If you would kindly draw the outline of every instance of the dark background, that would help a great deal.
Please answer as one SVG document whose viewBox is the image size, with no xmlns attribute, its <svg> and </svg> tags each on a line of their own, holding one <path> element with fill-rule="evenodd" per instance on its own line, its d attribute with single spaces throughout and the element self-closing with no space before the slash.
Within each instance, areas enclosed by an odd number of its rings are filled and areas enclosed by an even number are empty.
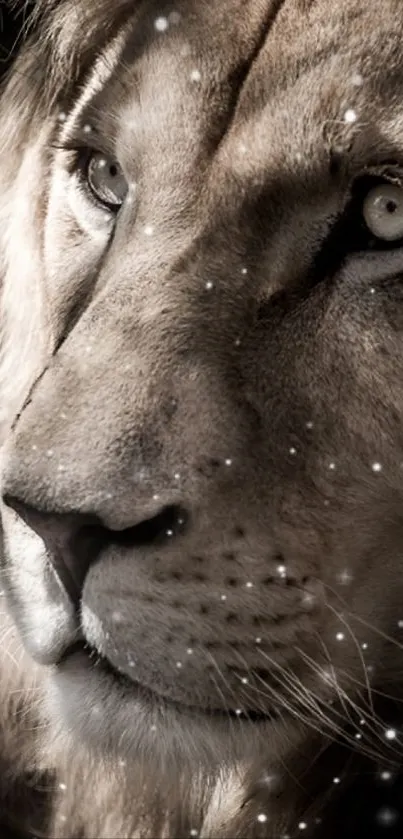
<svg viewBox="0 0 403 839">
<path fill-rule="evenodd" d="M 9 0 L 0 0 L 0 80 L 8 68 L 13 57 L 16 53 L 21 42 L 20 34 L 23 29 L 29 15 L 30 7 L 29 3 L 22 4 L 25 8 L 22 10 L 17 11 L 14 4 Z"/>
</svg>

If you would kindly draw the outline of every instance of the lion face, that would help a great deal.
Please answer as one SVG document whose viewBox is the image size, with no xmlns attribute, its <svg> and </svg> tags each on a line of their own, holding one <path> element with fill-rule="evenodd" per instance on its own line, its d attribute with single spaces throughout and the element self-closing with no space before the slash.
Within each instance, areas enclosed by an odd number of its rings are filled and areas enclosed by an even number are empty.
<svg viewBox="0 0 403 839">
<path fill-rule="evenodd" d="M 3 447 L 3 516 L 6 582 L 10 608 L 27 650 L 49 675 L 49 705 L 76 737 L 136 754 L 139 748 L 185 754 L 213 750 L 285 749 L 297 732 L 297 722 L 321 712 L 325 728 L 332 704 L 340 697 L 356 699 L 368 684 L 378 685 L 397 668 L 392 640 L 398 638 L 402 596 L 403 394 L 402 292 L 403 230 L 401 78 L 396 65 L 403 30 L 397 3 L 387 0 L 377 36 L 376 61 L 371 37 L 375 3 L 303 4 L 244 4 L 229 0 L 223 4 L 177 2 L 171 14 L 151 4 L 126 4 L 100 55 L 91 55 L 79 84 L 63 91 L 39 125 L 34 120 L 14 178 L 13 229 L 25 223 L 7 251 L 5 289 L 19 297 L 24 316 L 15 328 L 13 372 L 17 380 L 20 352 L 24 378 Z"/>
</svg>

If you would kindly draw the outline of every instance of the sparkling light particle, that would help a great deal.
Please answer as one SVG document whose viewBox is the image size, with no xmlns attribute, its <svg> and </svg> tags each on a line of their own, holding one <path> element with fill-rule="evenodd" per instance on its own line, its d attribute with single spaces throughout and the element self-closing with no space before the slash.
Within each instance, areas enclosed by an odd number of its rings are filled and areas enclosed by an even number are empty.
<svg viewBox="0 0 403 839">
<path fill-rule="evenodd" d="M 263 813 L 259 813 L 257 817 L 257 820 L 259 823 L 263 823 L 267 822 L 267 815 Z"/>
<path fill-rule="evenodd" d="M 303 605 L 307 607 L 312 607 L 316 600 L 316 598 L 314 594 L 310 592 L 305 592 L 303 596 L 302 601 Z"/>
<path fill-rule="evenodd" d="M 372 469 L 375 473 L 379 473 L 382 469 L 382 465 L 378 462 L 374 462 L 372 465 Z"/>
<path fill-rule="evenodd" d="M 190 77 L 193 82 L 200 82 L 201 78 L 201 74 L 199 70 L 195 69 L 191 72 Z"/>
<path fill-rule="evenodd" d="M 393 808 L 387 807 L 383 807 L 378 811 L 376 815 L 376 819 L 379 824 L 383 826 L 390 826 L 396 823 L 399 818 L 399 812 Z"/>
<path fill-rule="evenodd" d="M 397 735 L 397 733 L 395 729 L 390 729 L 392 728 L 385 730 L 385 736 L 387 740 L 391 741 L 396 739 Z"/>
<path fill-rule="evenodd" d="M 307 827 L 307 823 L 303 821 L 300 821 L 298 825 L 299 830 L 305 830 Z"/>
<path fill-rule="evenodd" d="M 339 641 L 343 641 L 345 638 L 345 636 L 343 632 L 340 632 L 336 633 L 336 640 Z"/>
<path fill-rule="evenodd" d="M 168 29 L 169 25 L 169 21 L 166 17 L 160 16 L 154 21 L 154 26 L 157 32 L 164 32 Z"/>
<path fill-rule="evenodd" d="M 357 115 L 354 109 L 347 109 L 344 114 L 344 121 L 348 124 L 353 124 L 357 119 Z"/>
<path fill-rule="evenodd" d="M 337 684 L 336 678 L 332 668 L 328 667 L 324 667 L 321 671 L 321 675 L 320 673 L 322 679 L 326 684 L 333 685 Z"/>
<path fill-rule="evenodd" d="M 269 774 L 265 772 L 259 781 L 263 784 L 267 786 L 272 786 L 278 779 L 277 775 Z"/>
<path fill-rule="evenodd" d="M 350 570 L 348 569 L 344 569 L 338 576 L 338 580 L 342 585 L 346 585 L 352 582 L 353 576 Z"/>
</svg>

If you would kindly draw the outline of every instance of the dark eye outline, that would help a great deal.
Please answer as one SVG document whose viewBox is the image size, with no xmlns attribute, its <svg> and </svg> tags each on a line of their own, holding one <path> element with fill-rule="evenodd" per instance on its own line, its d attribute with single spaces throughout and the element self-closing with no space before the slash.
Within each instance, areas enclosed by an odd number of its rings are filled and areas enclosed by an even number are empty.
<svg viewBox="0 0 403 839">
<path fill-rule="evenodd" d="M 364 203 L 366 198 L 374 188 L 384 185 L 392 185 L 402 188 L 398 178 L 381 174 L 364 174 L 356 180 L 353 185 L 350 200 L 340 218 L 340 223 L 345 225 L 347 248 L 349 253 L 355 253 L 367 250 L 376 251 L 388 251 L 400 247 L 403 243 L 403 234 L 400 238 L 389 240 L 377 236 L 367 225 L 364 214 Z"/>
<path fill-rule="evenodd" d="M 337 218 L 321 246 L 313 261 L 312 280 L 314 284 L 326 278 L 332 278 L 350 256 L 368 251 L 372 253 L 388 252 L 403 247 L 403 236 L 395 240 L 387 240 L 376 237 L 366 224 L 363 212 L 364 199 L 375 186 L 390 184 L 401 185 L 398 176 L 402 171 L 401 167 L 398 172 L 391 170 L 389 177 L 387 173 L 366 173 L 358 177 L 352 186 L 350 197 L 344 209 Z"/>
<path fill-rule="evenodd" d="M 365 203 L 373 191 L 379 187 L 390 187 L 400 192 L 400 201 L 403 201 L 403 188 L 401 182 L 392 181 L 383 179 L 382 182 L 372 186 L 367 191 L 362 200 L 362 211 L 364 223 L 370 234 L 376 240 L 383 243 L 385 247 L 388 246 L 388 249 L 396 247 L 403 239 L 403 231 L 398 237 L 387 238 L 387 236 L 378 235 L 369 225 L 365 217 Z M 389 198 L 389 202 L 393 202 L 393 198 Z"/>
<path fill-rule="evenodd" d="M 92 202 L 96 207 L 105 209 L 116 217 L 124 203 L 116 204 L 102 200 L 97 194 L 91 186 L 89 178 L 89 166 L 93 156 L 96 154 L 103 154 L 105 157 L 113 159 L 110 153 L 94 147 L 64 141 L 60 144 L 54 143 L 50 144 L 52 148 L 63 152 L 65 156 L 65 167 L 69 175 L 77 178 L 80 188 L 85 194 L 88 200 Z"/>
<path fill-rule="evenodd" d="M 106 208 L 115 215 L 119 212 L 124 203 L 125 198 L 120 202 L 113 203 L 107 201 L 100 197 L 100 196 L 92 184 L 90 176 L 90 169 L 91 163 L 96 155 L 103 155 L 106 159 L 110 158 L 111 164 L 109 165 L 116 165 L 123 175 L 123 172 L 118 161 L 110 155 L 106 155 L 96 150 L 92 149 L 88 151 L 83 174 L 85 176 L 86 186 L 94 202 Z M 127 181 L 126 180 L 127 188 L 128 186 Z"/>
</svg>

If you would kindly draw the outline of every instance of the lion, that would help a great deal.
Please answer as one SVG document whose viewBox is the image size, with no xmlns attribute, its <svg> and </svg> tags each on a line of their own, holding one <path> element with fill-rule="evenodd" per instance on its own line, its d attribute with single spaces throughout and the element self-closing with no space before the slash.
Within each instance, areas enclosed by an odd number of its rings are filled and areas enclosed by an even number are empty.
<svg viewBox="0 0 403 839">
<path fill-rule="evenodd" d="M 22 41 L 0 90 L 1 270 L 0 418 L 1 436 L 2 604 L 0 666 L 1 835 L 12 837 L 270 839 L 401 835 L 403 701 L 403 314 L 403 131 L 401 51 L 403 20 L 400 0 L 352 0 L 60 0 L 37 0 L 25 10 Z"/>
</svg>

